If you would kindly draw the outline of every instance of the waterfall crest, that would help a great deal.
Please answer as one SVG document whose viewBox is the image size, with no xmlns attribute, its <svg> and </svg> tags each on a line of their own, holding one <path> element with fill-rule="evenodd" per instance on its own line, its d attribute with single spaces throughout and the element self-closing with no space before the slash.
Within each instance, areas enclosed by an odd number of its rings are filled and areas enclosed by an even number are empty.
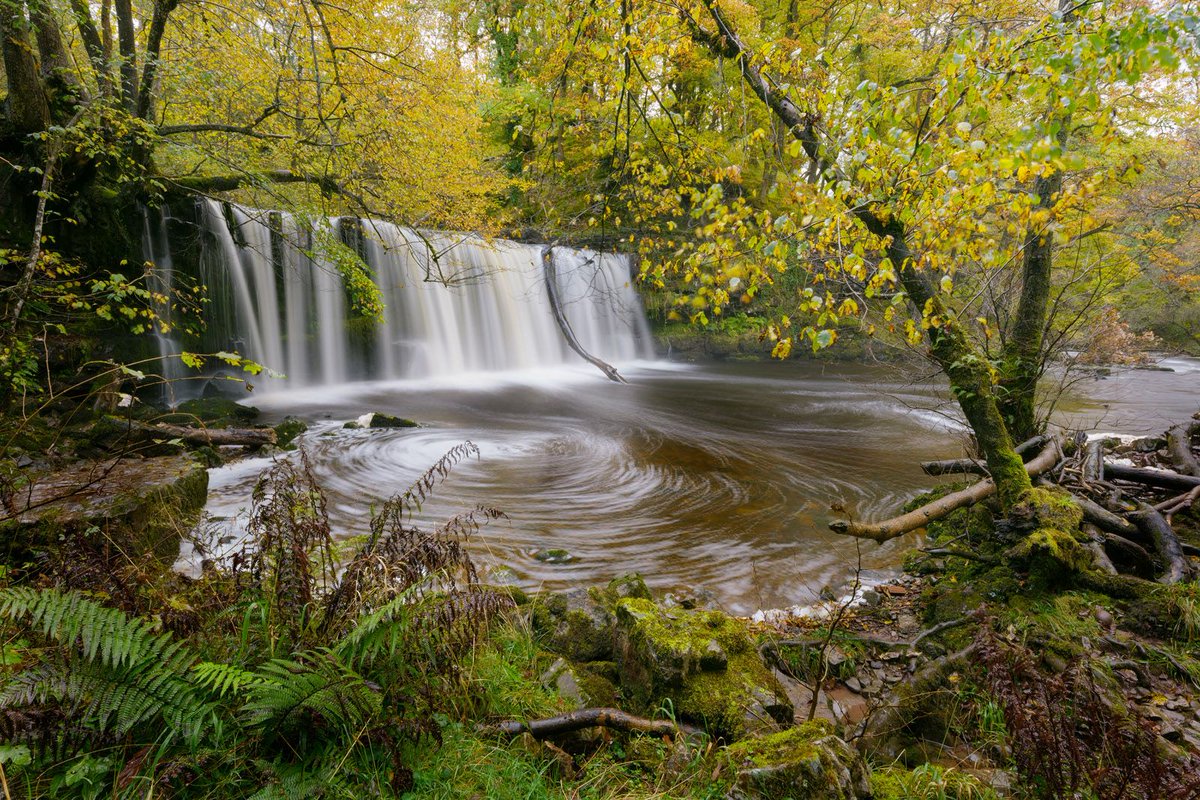
<svg viewBox="0 0 1200 800">
<path fill-rule="evenodd" d="M 355 249 L 370 269 L 385 306 L 381 321 L 374 323 L 354 318 L 336 262 L 315 245 L 314 227 L 293 216 L 228 205 L 209 199 L 199 203 L 197 277 L 209 287 L 207 347 L 233 350 L 285 376 L 256 381 L 267 389 L 336 384 L 354 380 L 440 377 L 484 371 L 517 370 L 583 363 L 568 345 L 555 320 L 543 273 L 543 246 L 503 240 L 486 241 L 477 235 L 419 231 L 379 221 L 328 220 L 339 240 Z M 650 331 L 632 282 L 630 259 L 623 255 L 556 247 L 552 254 L 558 298 L 578 340 L 591 354 L 614 363 L 654 357 Z M 147 252 L 166 265 L 179 261 L 158 232 L 147 227 Z"/>
</svg>

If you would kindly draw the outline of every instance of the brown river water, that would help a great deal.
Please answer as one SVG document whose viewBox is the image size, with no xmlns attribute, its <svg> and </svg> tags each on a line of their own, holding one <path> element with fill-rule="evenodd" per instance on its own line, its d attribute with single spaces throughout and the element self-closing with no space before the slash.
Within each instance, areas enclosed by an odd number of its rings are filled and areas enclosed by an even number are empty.
<svg viewBox="0 0 1200 800">
<path fill-rule="evenodd" d="M 894 568 L 916 535 L 881 545 L 839 537 L 826 530 L 836 503 L 858 518 L 881 519 L 936 481 L 920 472 L 919 461 L 961 455 L 965 433 L 931 375 L 889 366 L 799 362 L 691 365 L 645 362 L 624 368 L 629 384 L 610 383 L 588 369 L 469 375 L 453 379 L 346 384 L 332 389 L 300 389 L 252 398 L 270 422 L 292 413 L 313 424 L 301 441 L 328 496 L 331 519 L 339 536 L 365 532 L 371 505 L 405 488 L 448 449 L 468 439 L 478 445 L 481 457 L 460 464 L 419 515 L 428 524 L 482 503 L 504 510 L 507 516 L 473 538 L 473 552 L 498 578 L 529 588 L 561 589 L 598 583 L 625 572 L 639 571 L 656 590 L 706 589 L 735 614 L 814 601 L 824 585 L 840 586 L 860 562 L 873 571 Z M 1200 361 L 1172 358 L 1161 363 L 1172 371 L 1119 370 L 1104 379 L 1084 378 L 1068 390 L 1053 419 L 1064 426 L 1136 434 L 1157 433 L 1200 408 Z M 212 470 L 208 510 L 226 536 L 240 533 L 254 482 L 271 461 L 259 457 Z M 345 430 L 343 423 L 371 410 L 419 419 L 419 429 Z M 572 557 L 565 563 L 547 563 L 534 556 L 547 549 L 563 549 Z"/>
</svg>

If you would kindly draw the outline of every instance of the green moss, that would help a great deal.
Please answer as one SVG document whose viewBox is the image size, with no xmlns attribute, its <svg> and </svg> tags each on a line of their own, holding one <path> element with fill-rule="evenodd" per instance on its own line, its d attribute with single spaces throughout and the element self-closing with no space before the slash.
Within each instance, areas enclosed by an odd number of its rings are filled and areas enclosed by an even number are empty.
<svg viewBox="0 0 1200 800">
<path fill-rule="evenodd" d="M 277 445 L 281 448 L 291 448 L 293 441 L 301 434 L 308 430 L 308 426 L 304 421 L 292 416 L 288 416 L 279 424 L 274 428 L 277 438 Z"/>
<path fill-rule="evenodd" d="M 943 579 L 925 589 L 923 597 L 927 621 L 934 623 L 960 618 L 985 604 L 1002 603 L 1024 591 L 1021 581 L 1012 568 L 1006 565 L 992 565 L 952 563 Z"/>
<path fill-rule="evenodd" d="M 1015 519 L 1029 519 L 1038 527 L 1056 529 L 1060 531 L 1075 532 L 1083 521 L 1083 511 L 1065 490 L 1036 487 L 1024 491 L 1009 513 Z"/>
<path fill-rule="evenodd" d="M 180 404 L 174 413 L 162 417 L 161 421 L 183 424 L 202 422 L 210 426 L 243 425 L 254 421 L 260 413 L 257 408 L 240 404 L 230 398 L 219 396 L 193 399 Z"/>
<path fill-rule="evenodd" d="M 1042 527 L 1029 534 L 1010 550 L 1009 555 L 1018 564 L 1028 570 L 1030 578 L 1036 587 L 1047 588 L 1059 585 L 1074 575 L 1089 570 L 1093 562 L 1092 553 L 1078 539 L 1076 535 L 1056 528 Z"/>
<path fill-rule="evenodd" d="M 748 765 L 758 767 L 771 766 L 811 757 L 816 753 L 815 741 L 834 734 L 832 723 L 822 719 L 815 719 L 780 732 L 735 743 L 726 748 L 725 752 L 733 766 Z"/>
<path fill-rule="evenodd" d="M 740 742 L 726 749 L 725 754 L 729 765 L 736 770 L 736 791 L 730 796 L 742 798 L 813 800 L 856 800 L 869 794 L 868 774 L 860 756 L 847 744 L 832 734 L 830 723 L 817 719 L 781 732 Z"/>
<path fill-rule="evenodd" d="M 595 614 L 583 609 L 570 609 L 563 614 L 555 627 L 552 639 L 552 647 L 574 661 L 591 661 L 611 657 L 613 646 L 613 634 L 611 617 L 606 614 Z"/>
<path fill-rule="evenodd" d="M 622 686 L 632 702 L 648 711 L 667 701 L 679 717 L 703 724 L 714 735 L 737 739 L 751 732 L 749 719 L 757 715 L 790 722 L 792 709 L 782 688 L 762 663 L 744 624 L 718 611 L 665 610 L 642 598 L 625 598 L 617 604 L 619 666 Z"/>
</svg>

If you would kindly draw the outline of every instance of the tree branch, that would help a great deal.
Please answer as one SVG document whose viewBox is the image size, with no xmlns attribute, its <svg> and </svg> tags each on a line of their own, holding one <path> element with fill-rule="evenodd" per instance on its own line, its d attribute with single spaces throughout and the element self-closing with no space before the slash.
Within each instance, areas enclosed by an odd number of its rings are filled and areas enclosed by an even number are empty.
<svg viewBox="0 0 1200 800">
<path fill-rule="evenodd" d="M 514 720 L 500 722 L 493 726 L 483 726 L 482 731 L 495 731 L 513 738 L 527 732 L 536 739 L 548 738 L 592 727 L 601 727 L 656 736 L 676 737 L 679 732 L 678 727 L 670 721 L 650 719 L 633 715 L 615 708 L 587 708 L 544 719 L 524 721 Z"/>
<path fill-rule="evenodd" d="M 989 478 L 963 490 L 949 494 L 903 515 L 877 523 L 858 523 L 840 520 L 830 523 L 829 527 L 836 533 L 873 540 L 882 543 L 924 526 L 931 522 L 944 517 L 956 510 L 982 501 L 996 492 L 996 484 Z M 1037 456 L 1025 465 L 1026 472 L 1033 477 L 1052 468 L 1057 462 L 1060 452 L 1057 439 L 1052 439 Z"/>
<path fill-rule="evenodd" d="M 316 185 L 328 194 L 341 193 L 341 187 L 333 177 L 296 173 L 289 170 L 274 170 L 263 173 L 242 173 L 213 176 L 188 176 L 165 179 L 180 189 L 201 194 L 206 193 L 234 191 L 246 185 L 269 183 L 279 184 L 304 183 Z"/>
</svg>

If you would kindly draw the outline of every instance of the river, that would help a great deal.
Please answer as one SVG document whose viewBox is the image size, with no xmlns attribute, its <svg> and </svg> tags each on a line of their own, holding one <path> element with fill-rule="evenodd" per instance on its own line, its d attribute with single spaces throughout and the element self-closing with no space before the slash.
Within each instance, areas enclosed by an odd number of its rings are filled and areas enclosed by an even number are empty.
<svg viewBox="0 0 1200 800">
<path fill-rule="evenodd" d="M 835 536 L 825 526 L 838 515 L 881 519 L 936 481 L 920 473 L 918 461 L 961 454 L 966 435 L 931 375 L 893 366 L 823 362 L 682 364 L 642 361 L 622 367 L 629 384 L 610 383 L 589 368 L 562 366 L 543 371 L 461 374 L 451 378 L 359 383 L 283 391 L 252 398 L 270 422 L 292 413 L 313 423 L 301 441 L 326 492 L 334 530 L 342 536 L 365 532 L 371 505 L 403 489 L 452 446 L 469 439 L 479 447 L 480 457 L 459 465 L 419 515 L 426 525 L 482 503 L 508 514 L 472 539 L 473 554 L 496 578 L 530 589 L 561 589 L 597 583 L 624 572 L 639 571 L 656 590 L 708 590 L 731 613 L 811 602 L 825 586 L 840 586 L 860 562 L 866 569 L 893 569 L 916 535 L 881 545 Z M 1101 379 L 1084 376 L 1060 400 L 1054 421 L 1072 427 L 1137 434 L 1156 434 L 1200 407 L 1200 360 L 1166 359 L 1166 371 L 1120 369 Z M 212 470 L 208 508 L 222 530 L 241 531 L 254 480 L 271 462 L 255 457 Z M 344 430 L 343 424 L 370 410 L 419 419 L 418 429 Z M 571 559 L 551 564 L 536 557 L 545 550 L 566 550 Z"/>
</svg>

